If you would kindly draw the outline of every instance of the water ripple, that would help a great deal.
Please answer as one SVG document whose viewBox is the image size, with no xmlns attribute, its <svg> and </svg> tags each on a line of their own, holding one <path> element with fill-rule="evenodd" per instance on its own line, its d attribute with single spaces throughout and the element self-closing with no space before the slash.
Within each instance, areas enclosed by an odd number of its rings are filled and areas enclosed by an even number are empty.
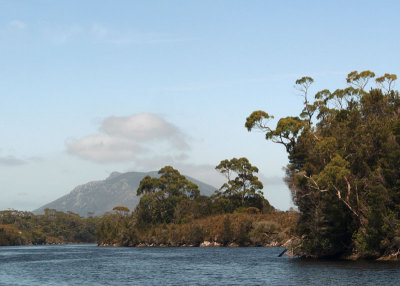
<svg viewBox="0 0 400 286">
<path fill-rule="evenodd" d="M 327 261 L 311 261 L 295 260 L 285 257 L 277 258 L 282 249 L 276 248 L 100 248 L 93 245 L 63 245 L 59 246 L 42 246 L 0 247 L 0 285 L 156 285 L 338 285 L 400 285 L 400 264 L 394 263 Z"/>
</svg>

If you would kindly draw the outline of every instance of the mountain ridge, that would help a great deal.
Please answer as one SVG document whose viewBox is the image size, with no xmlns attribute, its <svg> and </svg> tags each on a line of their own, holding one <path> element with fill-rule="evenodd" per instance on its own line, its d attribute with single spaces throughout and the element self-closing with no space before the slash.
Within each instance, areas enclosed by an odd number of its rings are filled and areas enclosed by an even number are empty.
<svg viewBox="0 0 400 286">
<path fill-rule="evenodd" d="M 82 216 L 87 216 L 91 215 L 98 216 L 110 211 L 116 206 L 123 206 L 127 207 L 132 211 L 139 202 L 140 197 L 136 196 L 136 191 L 141 181 L 145 176 L 158 177 L 160 176 L 157 171 L 151 171 L 149 172 L 129 172 L 123 173 L 117 172 L 113 172 L 104 180 L 91 181 L 77 186 L 67 194 L 51 202 L 44 205 L 33 211 L 33 213 L 38 214 L 43 213 L 46 208 L 53 209 L 66 212 L 69 211 L 76 213 Z M 211 195 L 217 188 L 189 176 L 184 175 L 186 178 L 199 186 L 201 195 Z"/>
</svg>

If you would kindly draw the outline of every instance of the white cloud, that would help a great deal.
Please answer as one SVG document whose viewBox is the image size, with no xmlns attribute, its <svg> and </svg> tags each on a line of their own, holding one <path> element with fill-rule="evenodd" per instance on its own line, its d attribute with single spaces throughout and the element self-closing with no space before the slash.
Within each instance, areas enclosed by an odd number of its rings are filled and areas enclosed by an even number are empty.
<svg viewBox="0 0 400 286">
<path fill-rule="evenodd" d="M 14 20 L 10 22 L 9 21 L 8 26 L 11 28 L 13 28 L 21 30 L 26 28 L 26 24 L 23 22 L 18 20 Z"/>
<path fill-rule="evenodd" d="M 185 136 L 178 128 L 157 115 L 149 113 L 140 113 L 142 114 L 137 114 L 127 117 L 117 117 L 113 116 L 105 119 L 102 125 L 101 130 L 112 136 L 118 136 L 135 140 L 140 141 L 165 140 L 169 142 L 176 147 L 182 149 L 187 149 L 188 146 L 185 140 Z"/>
<path fill-rule="evenodd" d="M 165 152 L 169 155 L 163 155 L 179 160 L 185 159 L 187 155 L 181 151 L 188 150 L 189 147 L 186 141 L 187 137 L 180 129 L 157 115 L 149 113 L 142 113 L 124 117 L 112 116 L 104 119 L 100 127 L 100 134 L 91 135 L 78 139 L 69 140 L 66 144 L 68 152 L 82 158 L 101 163 L 130 161 L 135 162 L 151 157 L 158 156 L 160 152 Z"/>
</svg>

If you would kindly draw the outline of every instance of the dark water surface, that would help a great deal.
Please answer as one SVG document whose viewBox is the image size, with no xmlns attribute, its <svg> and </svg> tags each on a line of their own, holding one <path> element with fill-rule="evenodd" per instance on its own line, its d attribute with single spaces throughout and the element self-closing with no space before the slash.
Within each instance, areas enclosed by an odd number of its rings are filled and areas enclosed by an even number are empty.
<svg viewBox="0 0 400 286">
<path fill-rule="evenodd" d="M 282 248 L 106 248 L 93 245 L 62 245 L 60 246 L 38 246 L 0 247 L 0 285 L 377 285 L 400 285 L 400 263 L 310 261 L 304 261 L 285 257 L 277 258 Z"/>
</svg>

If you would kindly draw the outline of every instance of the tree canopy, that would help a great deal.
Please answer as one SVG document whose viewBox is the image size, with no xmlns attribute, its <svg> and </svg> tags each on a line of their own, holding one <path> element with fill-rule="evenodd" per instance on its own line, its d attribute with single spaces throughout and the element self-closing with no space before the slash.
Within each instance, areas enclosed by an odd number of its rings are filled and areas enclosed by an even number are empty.
<svg viewBox="0 0 400 286">
<path fill-rule="evenodd" d="M 95 232 L 98 221 L 98 218 L 84 218 L 75 213 L 71 212 L 66 213 L 52 209 L 46 209 L 43 215 L 35 215 L 30 212 L 11 210 L 0 211 L 0 245 L 38 244 L 84 242 L 95 242 Z"/>
<path fill-rule="evenodd" d="M 262 191 L 263 185 L 253 173 L 258 173 L 258 168 L 251 165 L 247 158 L 233 158 L 230 160 L 225 160 L 221 161 L 219 165 L 216 166 L 216 170 L 218 170 L 221 174 L 225 175 L 228 180 L 220 189 L 223 194 L 227 196 L 232 196 L 237 195 L 240 197 L 242 206 L 244 205 L 246 198 L 250 198 L 259 195 L 263 195 Z"/>
<path fill-rule="evenodd" d="M 171 166 L 167 166 L 159 170 L 159 177 L 148 177 L 143 178 L 137 190 L 137 195 L 141 196 L 139 203 L 133 212 L 129 214 L 129 209 L 122 206 L 115 207 L 113 211 L 102 216 L 97 229 L 97 238 L 100 245 L 141 246 L 145 245 L 150 246 L 175 246 L 184 245 L 199 246 L 206 238 L 218 244 L 227 245 L 232 243 L 236 245 L 264 245 L 272 242 L 272 240 L 281 242 L 290 235 L 290 230 L 286 225 L 279 235 L 270 233 L 271 228 L 276 229 L 277 224 L 268 220 L 262 223 L 258 221 L 263 218 L 277 215 L 283 218 L 290 218 L 291 223 L 298 216 L 285 213 L 277 214 L 275 210 L 263 196 L 261 191 L 262 184 L 255 175 L 258 171 L 257 167 L 251 165 L 246 158 L 233 159 L 229 160 L 224 160 L 215 168 L 227 177 L 228 181 L 210 197 L 200 194 L 197 185 L 190 181 Z"/>
<path fill-rule="evenodd" d="M 158 178 L 154 178 L 147 176 L 141 181 L 139 187 L 137 191 L 137 195 L 148 194 L 156 194 L 163 197 L 174 197 L 185 196 L 191 199 L 194 199 L 199 196 L 199 190 L 197 185 L 190 181 L 184 176 L 179 173 L 179 171 L 170 166 L 166 166 L 158 171 L 158 174 L 162 175 Z"/>
<path fill-rule="evenodd" d="M 168 223 L 176 219 L 176 206 L 183 201 L 197 199 L 200 193 L 197 185 L 190 181 L 177 170 L 170 166 L 167 166 L 159 170 L 160 177 L 153 178 L 149 176 L 143 178 L 137 190 L 137 196 L 142 195 L 138 206 L 136 210 L 140 222 L 145 223 L 159 223 L 164 222 Z"/>
<path fill-rule="evenodd" d="M 289 161 L 286 171 L 286 180 L 292 192 L 294 202 L 301 213 L 297 228 L 297 234 L 301 239 L 296 252 L 310 256 L 334 256 L 354 252 L 366 257 L 375 257 L 399 249 L 395 241 L 400 241 L 400 93 L 393 88 L 397 75 L 387 74 L 374 80 L 377 85 L 369 87 L 375 75 L 372 71 L 350 72 L 346 80 L 348 86 L 334 91 L 324 90 L 317 92 L 312 99 L 310 95 L 310 87 L 314 80 L 307 76 L 295 82 L 304 99 L 304 107 L 300 115 L 296 117 L 290 116 L 279 119 L 275 129 L 270 126 L 273 116 L 263 111 L 255 111 L 246 120 L 245 126 L 248 130 L 259 129 L 265 132 L 266 139 L 284 145 L 288 153 Z"/>
</svg>

